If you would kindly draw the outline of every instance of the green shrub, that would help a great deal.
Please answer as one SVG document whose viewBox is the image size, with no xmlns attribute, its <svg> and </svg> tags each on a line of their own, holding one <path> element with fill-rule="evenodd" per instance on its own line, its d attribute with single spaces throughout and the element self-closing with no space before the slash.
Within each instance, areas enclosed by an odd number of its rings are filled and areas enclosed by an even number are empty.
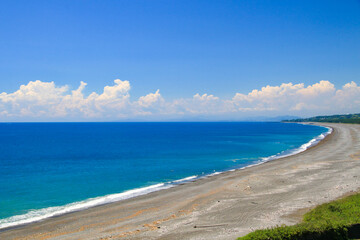
<svg viewBox="0 0 360 240">
<path fill-rule="evenodd" d="M 292 226 L 285 226 L 285 225 L 273 228 L 261 230 L 257 230 L 245 236 L 237 239 L 242 240 L 316 240 L 330 240 L 332 239 L 337 240 L 348 239 L 348 229 L 353 226 L 360 223 L 360 194 L 356 194 L 342 199 L 321 205 L 312 210 L 304 215 L 303 222 Z"/>
<path fill-rule="evenodd" d="M 307 223 L 303 223 L 298 225 L 290 226 L 283 226 L 270 229 L 261 230 L 257 230 L 239 239 L 244 240 L 310 240 L 314 239 L 319 240 L 326 240 L 335 239 L 342 240 L 348 239 L 347 234 L 347 228 L 343 226 L 339 225 L 315 225 Z"/>
<path fill-rule="evenodd" d="M 333 223 L 345 225 L 351 225 L 355 224 L 360 223 L 360 194 L 356 194 L 339 200 L 328 203 L 323 204 L 317 207 L 304 215 L 304 222 L 314 222 Z"/>
</svg>

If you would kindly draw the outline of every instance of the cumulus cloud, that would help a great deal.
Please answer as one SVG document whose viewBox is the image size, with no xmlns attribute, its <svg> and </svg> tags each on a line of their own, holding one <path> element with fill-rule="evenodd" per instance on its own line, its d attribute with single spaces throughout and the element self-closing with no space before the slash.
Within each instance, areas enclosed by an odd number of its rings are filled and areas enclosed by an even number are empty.
<svg viewBox="0 0 360 240">
<path fill-rule="evenodd" d="M 121 110 L 125 110 L 129 104 L 129 99 L 130 83 L 127 81 L 123 81 L 116 79 L 113 86 L 105 86 L 102 94 L 92 93 L 87 97 L 84 96 L 83 91 L 87 84 L 81 81 L 79 88 L 73 91 L 69 94 L 69 86 L 56 86 L 54 82 L 31 81 L 26 85 L 21 85 L 19 90 L 9 94 L 4 92 L 0 94 L 0 108 L 5 110 L 1 112 L 3 116 L 14 117 L 28 116 L 35 117 L 45 116 L 50 118 L 55 117 L 65 117 L 69 116 L 78 117 L 92 117 L 123 116 L 123 112 L 116 112 Z"/>
<path fill-rule="evenodd" d="M 68 86 L 56 87 L 54 82 L 42 82 L 37 80 L 35 81 L 31 81 L 26 85 L 21 85 L 19 89 L 13 93 L 9 94 L 4 92 L 0 94 L 0 98 L 3 103 L 20 102 L 31 102 L 35 103 L 40 104 L 54 103 L 58 101 L 65 92 L 68 91 Z"/>
<path fill-rule="evenodd" d="M 301 83 L 284 83 L 277 86 L 267 86 L 253 90 L 248 93 L 236 93 L 232 99 L 224 99 L 208 93 L 196 94 L 189 98 L 183 98 L 167 101 L 162 96 L 159 89 L 140 97 L 136 100 L 131 100 L 130 94 L 131 88 L 130 82 L 116 79 L 113 85 L 104 87 L 102 93 L 91 92 L 87 97 L 84 93 L 87 83 L 81 81 L 77 89 L 71 90 L 68 85 L 58 86 L 53 82 L 31 81 L 25 85 L 21 85 L 19 89 L 11 93 L 4 92 L 0 94 L 0 119 L 4 121 L 11 119 L 20 119 L 29 118 L 34 120 L 41 119 L 53 120 L 64 119 L 84 121 L 93 119 L 112 120 L 139 118 L 145 120 L 149 117 L 156 119 L 197 116 L 225 116 L 230 119 L 252 115 L 296 114 L 301 116 L 313 114 L 325 114 L 351 112 L 358 112 L 360 108 L 360 87 L 354 82 L 347 83 L 338 90 L 331 82 L 323 80 L 308 86 Z"/>
<path fill-rule="evenodd" d="M 360 111 L 360 87 L 356 83 L 352 81 L 352 82 L 345 84 L 342 88 L 342 89 L 337 90 L 336 93 L 335 97 L 334 97 L 338 107 L 345 109 L 356 109 L 357 113 L 358 112 Z"/>
<path fill-rule="evenodd" d="M 312 98 L 313 97 L 317 97 L 324 94 L 332 94 L 335 90 L 335 88 L 333 84 L 328 81 L 325 81 L 323 80 L 318 83 L 316 83 L 305 88 L 302 88 L 298 90 L 298 93 L 303 96 Z"/>
<path fill-rule="evenodd" d="M 163 99 L 160 94 L 159 89 L 154 93 L 150 93 L 145 96 L 140 97 L 138 101 L 138 104 L 143 107 L 149 107 L 158 102 L 162 102 L 163 100 Z"/>
<path fill-rule="evenodd" d="M 302 84 L 283 83 L 279 86 L 268 86 L 264 87 L 260 90 L 256 89 L 247 94 L 238 93 L 237 92 L 233 98 L 235 105 L 237 105 L 239 110 L 244 109 L 258 111 L 263 111 L 270 110 L 268 111 L 278 110 L 282 108 L 289 108 L 289 104 L 288 99 L 294 97 L 297 91 L 304 89 L 304 85 Z"/>
<path fill-rule="evenodd" d="M 62 100 L 64 95 L 68 90 L 68 86 L 56 87 L 54 82 L 42 82 L 38 80 L 36 81 L 31 81 L 26 85 L 21 85 L 19 89 L 12 93 L 8 94 L 4 92 L 0 94 L 0 108 L 5 116 L 37 116 L 44 115 L 51 112 L 53 110 L 48 106 L 57 106 Z M 54 112 L 51 114 L 57 114 Z"/>
<path fill-rule="evenodd" d="M 320 110 L 326 110 L 331 108 L 330 104 L 334 103 L 335 86 L 328 81 L 323 80 L 318 83 L 305 87 L 303 83 L 298 84 L 284 83 L 279 86 L 268 86 L 264 87 L 260 90 L 254 90 L 246 95 L 240 93 L 236 93 L 233 99 L 235 105 L 237 105 L 239 110 L 244 109 L 256 111 L 290 111 L 313 110 L 317 109 Z"/>
<path fill-rule="evenodd" d="M 219 100 L 219 98 L 214 96 L 215 95 L 211 95 L 205 94 L 201 95 L 198 93 L 193 96 L 194 100 L 203 101 L 212 101 Z"/>
</svg>

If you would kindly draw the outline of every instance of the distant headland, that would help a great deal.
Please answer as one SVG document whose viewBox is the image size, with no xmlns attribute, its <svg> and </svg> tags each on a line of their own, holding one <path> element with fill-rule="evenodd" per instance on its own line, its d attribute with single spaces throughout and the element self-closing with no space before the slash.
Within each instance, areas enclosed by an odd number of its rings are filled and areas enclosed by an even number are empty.
<svg viewBox="0 0 360 240">
<path fill-rule="evenodd" d="M 351 123 L 360 124 L 360 113 L 356 113 L 358 114 L 346 114 L 336 115 L 322 116 L 318 116 L 307 118 L 303 118 L 287 120 L 283 120 L 282 122 L 321 122 L 340 123 Z"/>
</svg>

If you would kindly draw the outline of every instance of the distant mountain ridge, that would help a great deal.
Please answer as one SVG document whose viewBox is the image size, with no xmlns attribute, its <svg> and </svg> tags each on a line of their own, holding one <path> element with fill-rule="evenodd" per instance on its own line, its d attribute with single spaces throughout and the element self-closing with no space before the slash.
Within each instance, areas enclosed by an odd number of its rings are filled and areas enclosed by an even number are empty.
<svg viewBox="0 0 360 240">
<path fill-rule="evenodd" d="M 285 120 L 282 122 L 324 122 L 343 123 L 355 123 L 360 124 L 360 113 L 356 113 L 358 114 L 346 114 L 336 115 L 322 116 L 318 116 L 307 118 L 301 118 L 297 119 Z"/>
<path fill-rule="evenodd" d="M 301 118 L 297 116 L 285 115 L 283 116 L 276 116 L 272 117 L 264 116 L 260 116 L 244 118 L 240 119 L 240 121 L 258 122 L 280 122 L 289 119 L 296 119 Z"/>
<path fill-rule="evenodd" d="M 148 118 L 147 121 L 148 122 L 280 122 L 284 120 L 291 119 L 296 119 L 300 118 L 299 116 L 287 115 L 283 115 L 279 116 L 261 116 L 243 117 L 235 118 L 219 117 L 198 116 L 190 117 L 181 117 L 165 118 L 161 120 L 160 120 L 156 118 Z M 138 118 L 130 118 L 123 121 L 121 122 L 146 122 L 144 119 Z"/>
</svg>

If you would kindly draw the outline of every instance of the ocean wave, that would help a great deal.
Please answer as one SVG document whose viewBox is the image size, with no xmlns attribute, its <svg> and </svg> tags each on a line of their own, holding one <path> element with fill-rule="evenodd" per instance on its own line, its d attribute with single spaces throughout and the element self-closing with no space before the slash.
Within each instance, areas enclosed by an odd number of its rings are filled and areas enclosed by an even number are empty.
<svg viewBox="0 0 360 240">
<path fill-rule="evenodd" d="M 82 210 L 97 206 L 115 202 L 135 197 L 157 191 L 170 188 L 180 184 L 193 181 L 197 179 L 213 176 L 224 173 L 224 172 L 235 171 L 236 169 L 229 169 L 231 170 L 219 172 L 215 171 L 211 174 L 195 175 L 181 179 L 140 188 L 129 190 L 121 193 L 111 194 L 105 196 L 87 199 L 87 200 L 71 203 L 63 206 L 51 207 L 30 211 L 26 214 L 18 215 L 3 219 L 0 219 L 0 229 L 2 229 L 40 221 L 48 218 Z M 244 167 L 238 168 L 237 169 L 243 169 L 264 163 L 273 160 L 286 157 L 300 153 L 317 144 L 328 135 L 332 133 L 332 129 L 327 127 L 328 131 L 312 139 L 298 148 L 285 151 L 278 154 L 263 158 L 256 162 Z"/>
<path fill-rule="evenodd" d="M 262 158 L 260 161 L 262 162 L 266 162 L 272 160 L 286 157 L 300 153 L 305 151 L 309 148 L 314 146 L 320 142 L 322 140 L 328 135 L 332 133 L 332 128 L 326 127 L 329 130 L 325 133 L 323 133 L 312 139 L 308 142 L 302 145 L 298 148 L 287 150 L 277 154 L 267 157 Z"/>
<path fill-rule="evenodd" d="M 196 175 L 169 182 L 157 184 L 141 188 L 134 189 L 123 192 L 122 193 L 112 194 L 100 197 L 92 198 L 82 201 L 71 203 L 63 206 L 51 207 L 35 210 L 30 211 L 26 214 L 18 215 L 3 219 L 0 219 L 0 229 L 2 229 L 30 223 L 33 222 L 37 222 L 48 218 L 82 210 L 97 206 L 115 202 L 135 197 L 157 191 L 170 188 L 182 183 L 189 182 L 197 178 L 199 176 Z"/>
<path fill-rule="evenodd" d="M 192 180 L 194 180 L 199 177 L 197 175 L 193 175 L 195 176 L 192 176 L 181 179 L 170 182 L 171 183 L 178 183 L 176 184 L 188 182 Z"/>
</svg>

